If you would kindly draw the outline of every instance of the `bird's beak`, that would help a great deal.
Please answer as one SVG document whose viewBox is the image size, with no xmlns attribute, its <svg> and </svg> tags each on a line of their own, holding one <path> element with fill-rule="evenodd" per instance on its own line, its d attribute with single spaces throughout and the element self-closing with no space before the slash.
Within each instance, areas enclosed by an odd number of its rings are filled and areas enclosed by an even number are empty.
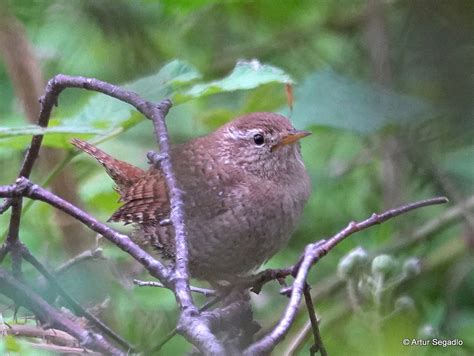
<svg viewBox="0 0 474 356">
<path fill-rule="evenodd" d="M 298 130 L 290 133 L 282 137 L 280 142 L 276 144 L 276 145 L 272 147 L 272 151 L 273 151 L 283 146 L 287 145 L 292 144 L 305 137 L 311 135 L 311 132 L 306 131 L 302 130 Z"/>
</svg>

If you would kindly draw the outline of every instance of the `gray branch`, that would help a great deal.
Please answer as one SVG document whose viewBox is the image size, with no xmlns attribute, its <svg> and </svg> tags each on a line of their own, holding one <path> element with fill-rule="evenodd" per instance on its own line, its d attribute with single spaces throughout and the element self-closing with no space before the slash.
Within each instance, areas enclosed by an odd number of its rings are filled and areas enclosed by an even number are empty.
<svg viewBox="0 0 474 356">
<path fill-rule="evenodd" d="M 79 325 L 66 317 L 61 313 L 51 306 L 37 294 L 31 290 L 28 286 L 20 282 L 4 270 L 0 268 L 0 288 L 5 295 L 13 300 L 20 305 L 24 306 L 34 312 L 37 317 L 43 324 L 53 328 L 57 328 L 65 331 L 77 339 L 83 347 L 95 350 L 105 354 L 118 355 L 126 355 L 123 352 L 111 345 L 100 335 L 84 329 Z"/>
<path fill-rule="evenodd" d="M 351 235 L 357 232 L 368 228 L 374 225 L 380 224 L 387 220 L 416 209 L 427 206 L 447 203 L 448 199 L 444 197 L 439 197 L 413 203 L 389 210 L 381 214 L 374 213 L 371 217 L 358 223 L 354 222 L 349 223 L 345 228 L 327 240 L 322 243 L 320 242 L 307 245 L 303 254 L 301 261 L 295 265 L 279 271 L 288 272 L 289 276 L 297 267 L 297 274 L 291 290 L 290 300 L 284 312 L 283 316 L 271 332 L 247 348 L 244 353 L 246 355 L 258 355 L 270 352 L 284 337 L 293 323 L 297 313 L 303 294 L 307 275 L 311 267 L 337 245 Z M 265 277 L 267 274 L 272 275 L 276 271 L 271 270 L 262 272 L 259 278 Z"/>
</svg>

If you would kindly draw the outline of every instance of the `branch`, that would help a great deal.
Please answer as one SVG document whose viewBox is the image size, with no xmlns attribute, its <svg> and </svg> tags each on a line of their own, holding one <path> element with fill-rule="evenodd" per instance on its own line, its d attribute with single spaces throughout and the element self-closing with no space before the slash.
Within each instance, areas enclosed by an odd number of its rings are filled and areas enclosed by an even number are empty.
<svg viewBox="0 0 474 356">
<path fill-rule="evenodd" d="M 30 347 L 30 348 L 40 350 L 48 354 L 52 353 L 54 355 L 77 355 L 81 356 L 85 355 L 90 356 L 103 356 L 103 354 L 101 353 L 92 352 L 83 348 L 79 348 L 64 346 L 58 346 L 54 344 L 38 343 L 24 341 L 22 342 Z"/>
<path fill-rule="evenodd" d="M 142 110 L 142 113 L 153 121 L 155 132 L 160 148 L 160 155 L 150 155 L 152 163 L 159 164 L 166 181 L 170 198 L 170 221 L 174 228 L 176 252 L 174 273 L 172 278 L 174 283 L 174 290 L 177 302 L 181 310 L 180 318 L 178 322 L 177 330 L 196 346 L 205 354 L 223 354 L 225 350 L 216 337 L 211 331 L 207 322 L 203 318 L 199 317 L 199 311 L 192 298 L 189 280 L 187 235 L 184 220 L 184 205 L 182 196 L 183 192 L 178 186 L 172 165 L 169 153 L 170 147 L 168 134 L 165 119 L 167 113 L 172 104 L 168 99 L 157 105 L 149 105 L 147 110 Z"/>
<path fill-rule="evenodd" d="M 18 235 L 21 218 L 22 206 L 22 201 L 21 197 L 15 197 L 14 199 L 5 202 L 2 208 L 3 211 L 7 209 L 10 205 L 12 209 L 8 231 L 6 244 L 7 246 L 6 251 L 11 251 L 13 256 L 12 265 L 15 276 L 19 277 L 21 274 L 21 259 L 16 258 L 19 238 Z M 24 177 L 27 178 L 29 177 L 40 150 L 43 138 L 43 134 L 32 136 L 30 145 L 25 156 L 19 173 L 18 178 Z M 37 125 L 45 129 L 48 125 L 53 105 L 57 102 L 57 97 L 62 89 L 56 91 L 50 82 L 47 83 L 46 94 L 49 90 L 53 95 L 46 95 L 39 101 L 42 103 Z"/>
<path fill-rule="evenodd" d="M 179 189 L 171 162 L 169 153 L 170 147 L 165 118 L 172 104 L 170 100 L 165 100 L 159 106 L 155 106 L 151 108 L 150 118 L 152 119 L 157 140 L 160 147 L 160 157 L 159 162 L 152 162 L 158 164 L 162 171 L 166 181 L 170 197 L 170 221 L 174 228 L 176 251 L 174 275 L 176 297 L 184 316 L 188 313 L 196 314 L 197 308 L 193 302 L 189 284 L 188 255 L 187 233 L 184 227 L 184 206 L 181 189 Z"/>
<path fill-rule="evenodd" d="M 133 282 L 136 285 L 140 287 L 151 287 L 166 288 L 162 283 L 153 281 L 145 281 L 134 279 Z M 203 288 L 191 286 L 190 287 L 191 292 L 192 292 L 204 295 L 205 297 L 216 296 L 216 291 L 212 289 Z"/>
<path fill-rule="evenodd" d="M 106 225 L 100 222 L 85 212 L 50 192 L 34 184 L 25 178 L 18 178 L 15 184 L 6 186 L 0 186 L 0 197 L 14 197 L 20 195 L 45 202 L 55 207 L 80 221 L 94 231 L 98 233 L 132 256 L 146 268 L 153 276 L 162 281 L 165 285 L 169 285 L 168 278 L 169 272 L 166 267 L 143 250 L 137 245 L 126 235 L 118 233 Z"/>
<path fill-rule="evenodd" d="M 31 290 L 28 286 L 18 281 L 12 276 L 4 270 L 0 268 L 0 290 L 4 294 L 17 303 L 24 306 L 36 314 L 41 323 L 49 327 L 61 329 L 76 338 L 82 346 L 105 354 L 116 355 L 125 355 L 121 351 L 111 345 L 101 336 L 90 331 L 84 329 L 76 323 L 66 317 L 61 313 L 51 306 L 37 294 Z"/>
<path fill-rule="evenodd" d="M 149 352 L 145 351 L 145 353 L 158 353 L 164 345 L 174 337 L 177 333 L 177 329 L 175 328 L 170 332 L 155 346 L 151 348 Z M 218 303 L 222 301 L 222 299 L 226 296 L 225 292 L 224 294 L 220 295 L 217 296 L 205 303 L 199 310 L 200 313 L 208 310 Z"/>
<path fill-rule="evenodd" d="M 296 267 L 298 268 L 295 280 L 293 284 L 289 302 L 282 317 L 273 330 L 258 341 L 245 350 L 245 355 L 256 355 L 268 353 L 281 341 L 288 331 L 294 320 L 302 297 L 307 275 L 311 267 L 337 245 L 349 236 L 356 232 L 366 229 L 374 225 L 380 224 L 387 220 L 413 210 L 427 206 L 447 203 L 448 199 L 444 197 L 439 197 L 416 202 L 389 210 L 381 214 L 374 213 L 371 217 L 358 223 L 354 222 L 349 223 L 348 226 L 335 235 L 323 242 L 315 243 L 307 245 L 300 263 L 284 270 L 291 271 Z"/>
<path fill-rule="evenodd" d="M 102 248 L 98 247 L 90 250 L 86 250 L 67 261 L 55 269 L 54 273 L 57 275 L 61 274 L 67 271 L 75 265 L 88 260 L 96 260 L 101 259 L 105 260 L 106 258 L 104 257 Z"/>
<path fill-rule="evenodd" d="M 71 204 L 21 178 L 29 176 L 34 163 L 37 158 L 43 135 L 34 136 L 31 144 L 22 166 L 17 184 L 28 182 L 29 186 L 24 192 L 11 186 L 15 197 L 28 196 L 32 198 L 45 201 L 74 217 L 105 237 L 138 260 L 152 275 L 160 280 L 166 286 L 173 290 L 181 310 L 178 330 L 204 353 L 209 354 L 222 354 L 224 349 L 218 340 L 211 332 L 204 319 L 199 317 L 199 312 L 192 298 L 189 283 L 188 263 L 186 233 L 184 226 L 184 218 L 182 192 L 177 186 L 169 155 L 169 139 L 164 119 L 171 105 L 170 100 L 165 100 L 159 105 L 144 100 L 135 93 L 119 88 L 114 85 L 93 78 L 75 77 L 59 74 L 50 80 L 47 85 L 45 94 L 41 100 L 41 109 L 38 122 L 39 127 L 47 127 L 53 106 L 57 104 L 59 94 L 67 87 L 80 88 L 100 92 L 125 102 L 133 106 L 145 116 L 153 121 L 158 140 L 163 158 L 161 166 L 169 190 L 171 211 L 170 220 L 174 227 L 176 243 L 176 266 L 171 276 L 167 268 L 136 245 L 126 236 L 118 233 L 109 228 Z M 19 225 L 20 213 L 12 213 L 11 226 L 10 230 L 15 230 Z M 10 197 L 5 190 L 0 190 L 0 197 Z M 19 208 L 17 212 L 21 212 L 21 198 Z"/>
<path fill-rule="evenodd" d="M 0 215 L 1 215 L 11 207 L 12 203 L 12 199 L 5 199 L 0 205 Z"/>
<path fill-rule="evenodd" d="M 21 253 L 22 251 L 22 257 L 38 270 L 46 279 L 51 287 L 55 290 L 55 292 L 65 300 L 77 315 L 85 317 L 92 325 L 116 341 L 122 346 L 127 349 L 127 352 L 134 351 L 134 349 L 130 344 L 101 321 L 86 310 L 60 286 L 59 282 L 54 277 L 30 252 L 25 246 L 22 246 Z"/>
<path fill-rule="evenodd" d="M 57 329 L 52 329 L 46 330 L 40 327 L 32 325 L 25 324 L 23 325 L 9 325 L 6 329 L 7 335 L 22 336 L 30 338 L 36 338 L 48 341 L 58 346 L 62 346 L 77 347 L 78 343 L 76 339 L 69 334 L 61 330 Z"/>
<path fill-rule="evenodd" d="M 454 222 L 465 215 L 474 208 L 474 194 L 461 202 L 445 210 L 440 216 L 428 221 L 412 232 L 409 238 L 399 239 L 395 239 L 395 242 L 389 246 L 383 248 L 378 252 L 383 253 L 394 252 L 415 246 L 429 238 L 436 232 L 447 227 Z"/>
<path fill-rule="evenodd" d="M 309 284 L 308 286 L 307 282 L 304 289 L 304 293 L 305 301 L 313 333 L 314 340 L 314 344 L 310 350 L 311 355 L 313 355 L 319 351 L 322 356 L 327 356 L 327 352 L 323 344 L 319 328 L 319 323 L 315 311 L 311 296 Z"/>
<path fill-rule="evenodd" d="M 8 230 L 6 242 L 6 251 L 11 253 L 12 261 L 12 269 L 13 273 L 16 278 L 20 279 L 22 278 L 21 263 L 21 257 L 19 249 L 20 248 L 19 235 L 19 228 L 21 220 L 22 204 L 22 198 L 16 197 L 11 201 L 11 215 Z"/>
</svg>

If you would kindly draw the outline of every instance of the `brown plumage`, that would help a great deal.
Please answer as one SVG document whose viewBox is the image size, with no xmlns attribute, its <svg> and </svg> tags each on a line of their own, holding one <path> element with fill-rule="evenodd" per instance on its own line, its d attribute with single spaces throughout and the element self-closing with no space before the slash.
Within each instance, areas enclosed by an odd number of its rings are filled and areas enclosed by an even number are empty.
<svg viewBox="0 0 474 356">
<path fill-rule="evenodd" d="M 121 195 L 128 189 L 134 185 L 145 173 L 145 171 L 126 162 L 114 158 L 98 148 L 86 142 L 76 138 L 75 138 L 70 141 L 74 146 L 90 155 L 103 165 L 109 175 L 115 182 L 118 190 Z"/>
<path fill-rule="evenodd" d="M 236 276 L 245 274 L 257 267 L 285 245 L 295 228 L 311 190 L 309 178 L 301 158 L 298 140 L 310 133 L 295 130 L 285 117 L 271 113 L 253 113 L 233 120 L 207 136 L 196 138 L 184 144 L 171 146 L 170 154 L 179 185 L 184 192 L 185 216 L 190 256 L 190 272 L 193 277 L 212 281 L 224 279 L 229 280 Z M 160 226 L 160 221 L 169 217 L 169 199 L 164 177 L 159 169 L 151 168 L 146 172 L 125 162 L 115 159 L 97 148 L 76 138 L 72 143 L 77 147 L 97 159 L 105 168 L 117 185 L 123 204 L 109 220 L 135 224 L 137 230 L 133 237 L 142 247 L 157 249 L 166 257 L 174 257 L 174 240 L 172 226 Z"/>
</svg>

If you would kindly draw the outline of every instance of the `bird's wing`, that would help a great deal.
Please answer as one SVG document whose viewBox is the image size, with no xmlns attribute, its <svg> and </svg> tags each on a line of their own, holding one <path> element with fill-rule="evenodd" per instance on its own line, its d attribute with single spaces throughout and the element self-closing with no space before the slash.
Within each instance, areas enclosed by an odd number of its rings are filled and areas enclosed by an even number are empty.
<svg viewBox="0 0 474 356">
<path fill-rule="evenodd" d="M 140 223 L 138 224 L 150 223 L 154 224 L 169 216 L 169 200 L 167 188 L 162 174 L 160 170 L 152 168 L 122 194 L 121 201 L 125 203 L 112 216 L 108 221 L 121 221 L 127 224 L 132 223 Z"/>
</svg>

